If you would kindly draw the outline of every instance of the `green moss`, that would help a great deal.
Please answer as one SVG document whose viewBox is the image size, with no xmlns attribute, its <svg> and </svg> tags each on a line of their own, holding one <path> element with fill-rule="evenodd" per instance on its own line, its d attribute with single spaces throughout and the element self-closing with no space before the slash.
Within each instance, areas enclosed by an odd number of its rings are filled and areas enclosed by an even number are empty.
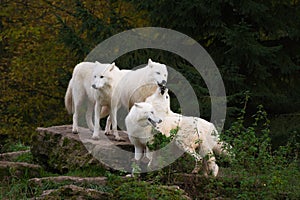
<svg viewBox="0 0 300 200">
<path fill-rule="evenodd" d="M 105 176 L 107 172 L 106 169 L 103 168 L 98 166 L 86 166 L 86 167 L 75 169 L 65 174 L 65 175 L 70 176 L 89 177 L 94 177 Z"/>
<path fill-rule="evenodd" d="M 13 160 L 16 162 L 23 162 L 32 163 L 33 161 L 33 156 L 31 152 L 27 152 L 23 154 L 22 154 L 15 159 Z"/>
<path fill-rule="evenodd" d="M 12 142 L 6 143 L 1 151 L 6 152 L 11 152 L 20 151 L 29 150 L 30 148 L 30 147 L 25 145 L 25 144 L 20 141 L 13 143 Z"/>
<path fill-rule="evenodd" d="M 132 182 L 128 182 L 124 183 L 115 189 L 114 194 L 114 198 L 117 199 L 123 200 L 146 199 L 144 200 L 150 199 L 148 200 L 157 199 L 163 199 L 170 200 L 168 199 L 176 200 L 187 199 L 183 197 L 185 196 L 181 190 L 172 189 L 159 185 L 153 185 L 150 183 L 143 181 L 130 181 Z"/>
<path fill-rule="evenodd" d="M 65 146 L 68 146 L 70 143 L 70 141 L 66 136 L 63 140 L 63 144 L 61 145 Z"/>
</svg>

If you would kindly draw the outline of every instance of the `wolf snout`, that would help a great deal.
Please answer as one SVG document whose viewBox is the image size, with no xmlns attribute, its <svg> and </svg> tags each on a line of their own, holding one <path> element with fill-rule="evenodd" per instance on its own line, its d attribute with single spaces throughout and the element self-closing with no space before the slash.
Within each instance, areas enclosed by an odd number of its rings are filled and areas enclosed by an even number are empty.
<svg viewBox="0 0 300 200">
<path fill-rule="evenodd" d="M 164 94 L 166 90 L 166 86 L 159 86 L 160 88 L 161 95 L 165 95 Z"/>
<path fill-rule="evenodd" d="M 162 122 L 162 120 L 160 119 L 156 120 L 158 119 L 154 119 L 154 120 L 149 117 L 148 120 L 155 128 L 157 124 Z"/>
<path fill-rule="evenodd" d="M 164 79 L 160 84 L 163 86 L 165 86 L 167 83 L 166 79 L 165 81 Z"/>
<path fill-rule="evenodd" d="M 166 83 L 167 83 L 164 79 L 161 83 L 157 82 L 158 85 L 161 91 L 162 96 L 165 92 L 166 88 Z"/>
</svg>

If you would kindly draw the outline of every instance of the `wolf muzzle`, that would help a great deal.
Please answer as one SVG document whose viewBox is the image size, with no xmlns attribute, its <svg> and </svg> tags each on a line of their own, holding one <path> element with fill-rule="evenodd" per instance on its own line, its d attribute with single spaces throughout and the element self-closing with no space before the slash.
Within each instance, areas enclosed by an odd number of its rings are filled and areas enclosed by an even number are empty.
<svg viewBox="0 0 300 200">
<path fill-rule="evenodd" d="M 161 123 L 162 121 L 160 118 L 157 123 L 156 121 L 155 121 L 150 118 L 148 118 L 148 121 L 153 125 L 151 126 L 156 127 L 158 123 Z"/>
<path fill-rule="evenodd" d="M 157 83 L 161 91 L 162 96 L 165 92 L 166 88 L 166 83 L 167 83 L 164 79 L 161 83 Z"/>
</svg>

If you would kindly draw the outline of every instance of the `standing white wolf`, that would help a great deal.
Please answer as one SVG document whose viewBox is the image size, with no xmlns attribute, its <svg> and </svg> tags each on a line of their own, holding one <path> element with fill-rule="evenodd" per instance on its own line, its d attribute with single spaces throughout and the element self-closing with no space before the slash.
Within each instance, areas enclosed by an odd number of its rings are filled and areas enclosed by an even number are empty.
<svg viewBox="0 0 300 200">
<path fill-rule="evenodd" d="M 195 167 L 192 173 L 198 173 L 199 169 L 198 163 L 203 161 L 204 169 L 204 173 L 206 176 L 210 172 L 213 176 L 217 176 L 218 172 L 218 166 L 215 159 L 214 153 L 221 154 L 221 153 L 228 154 L 228 153 L 224 148 L 225 143 L 220 141 L 218 132 L 213 124 L 203 119 L 196 117 L 187 117 L 173 112 L 170 108 L 170 98 L 168 94 L 168 89 L 158 88 L 155 93 L 146 99 L 146 102 L 151 103 L 159 117 L 162 119 L 162 123 L 159 124 L 156 128 L 166 136 L 170 136 L 170 130 L 180 127 L 179 128 L 175 138 L 175 142 L 177 146 L 194 157 L 196 161 Z M 199 149 L 198 153 L 195 149 Z"/>
<path fill-rule="evenodd" d="M 65 105 L 69 113 L 73 113 L 73 122 L 72 133 L 78 133 L 78 119 L 79 111 L 85 101 L 87 105 L 86 116 L 86 121 L 89 129 L 93 131 L 93 137 L 96 138 L 98 137 L 100 129 L 99 120 L 109 114 L 110 110 L 109 106 L 111 102 L 110 96 L 112 92 L 112 80 L 118 81 L 118 76 L 122 77 L 123 73 L 125 74 L 127 70 L 124 72 L 117 67 L 113 64 L 102 64 L 96 61 L 95 63 L 91 62 L 82 62 L 75 66 L 72 77 L 70 81 L 66 92 L 65 99 Z M 96 109 L 95 114 L 95 128 L 92 119 L 94 108 Z"/>
<path fill-rule="evenodd" d="M 119 108 L 123 105 L 128 111 L 135 103 L 140 102 L 144 102 L 147 97 L 153 94 L 159 85 L 163 86 L 167 83 L 168 73 L 166 65 L 155 62 L 153 62 L 150 58 L 146 67 L 136 70 L 134 70 L 126 74 L 120 81 L 118 85 L 113 92 L 111 106 L 111 111 L 110 115 L 112 122 L 112 128 L 115 135 L 118 135 L 117 130 L 117 112 Z"/>
<path fill-rule="evenodd" d="M 140 161 L 143 157 L 144 154 L 150 161 L 149 163 L 151 163 L 152 157 L 151 153 L 148 148 L 147 146 L 147 142 L 152 140 L 153 136 L 151 133 L 152 127 L 156 127 L 157 123 L 161 123 L 161 119 L 156 116 L 153 106 L 148 103 L 143 102 L 139 103 L 135 103 L 128 114 L 125 119 L 125 122 L 129 139 L 134 146 L 135 150 L 135 157 L 134 157 L 136 162 Z"/>
<path fill-rule="evenodd" d="M 100 114 L 102 110 L 102 108 L 105 108 L 105 110 L 111 110 L 111 96 L 115 87 L 117 86 L 119 82 L 123 77 L 125 75 L 132 70 L 120 70 L 113 62 L 113 64 L 107 67 L 103 72 L 99 72 L 99 74 L 97 71 L 93 73 L 94 78 L 92 86 L 92 88 L 96 90 L 95 95 L 95 125 L 93 134 L 92 138 L 95 139 L 99 139 L 100 129 L 101 129 L 100 124 L 101 115 Z M 111 124 L 110 116 L 108 116 L 105 129 L 105 134 L 108 134 L 110 130 Z M 115 140 L 120 140 L 120 139 L 119 135 L 115 135 Z"/>
</svg>

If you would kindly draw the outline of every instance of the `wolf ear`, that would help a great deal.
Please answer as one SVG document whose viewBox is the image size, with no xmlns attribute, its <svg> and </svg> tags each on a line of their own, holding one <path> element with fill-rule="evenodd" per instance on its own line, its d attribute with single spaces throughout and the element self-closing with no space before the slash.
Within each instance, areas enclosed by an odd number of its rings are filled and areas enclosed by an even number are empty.
<svg viewBox="0 0 300 200">
<path fill-rule="evenodd" d="M 149 57 L 148 62 L 148 66 L 153 67 L 153 64 L 152 66 L 153 62 Z"/>
<path fill-rule="evenodd" d="M 97 64 L 102 64 L 100 62 L 96 61 L 94 62 Z"/>
<path fill-rule="evenodd" d="M 115 62 L 113 62 L 109 67 L 109 71 L 112 71 L 113 70 L 115 66 Z"/>
<path fill-rule="evenodd" d="M 138 108 L 142 108 L 142 106 L 138 103 L 134 103 L 134 107 L 135 106 Z"/>
</svg>

